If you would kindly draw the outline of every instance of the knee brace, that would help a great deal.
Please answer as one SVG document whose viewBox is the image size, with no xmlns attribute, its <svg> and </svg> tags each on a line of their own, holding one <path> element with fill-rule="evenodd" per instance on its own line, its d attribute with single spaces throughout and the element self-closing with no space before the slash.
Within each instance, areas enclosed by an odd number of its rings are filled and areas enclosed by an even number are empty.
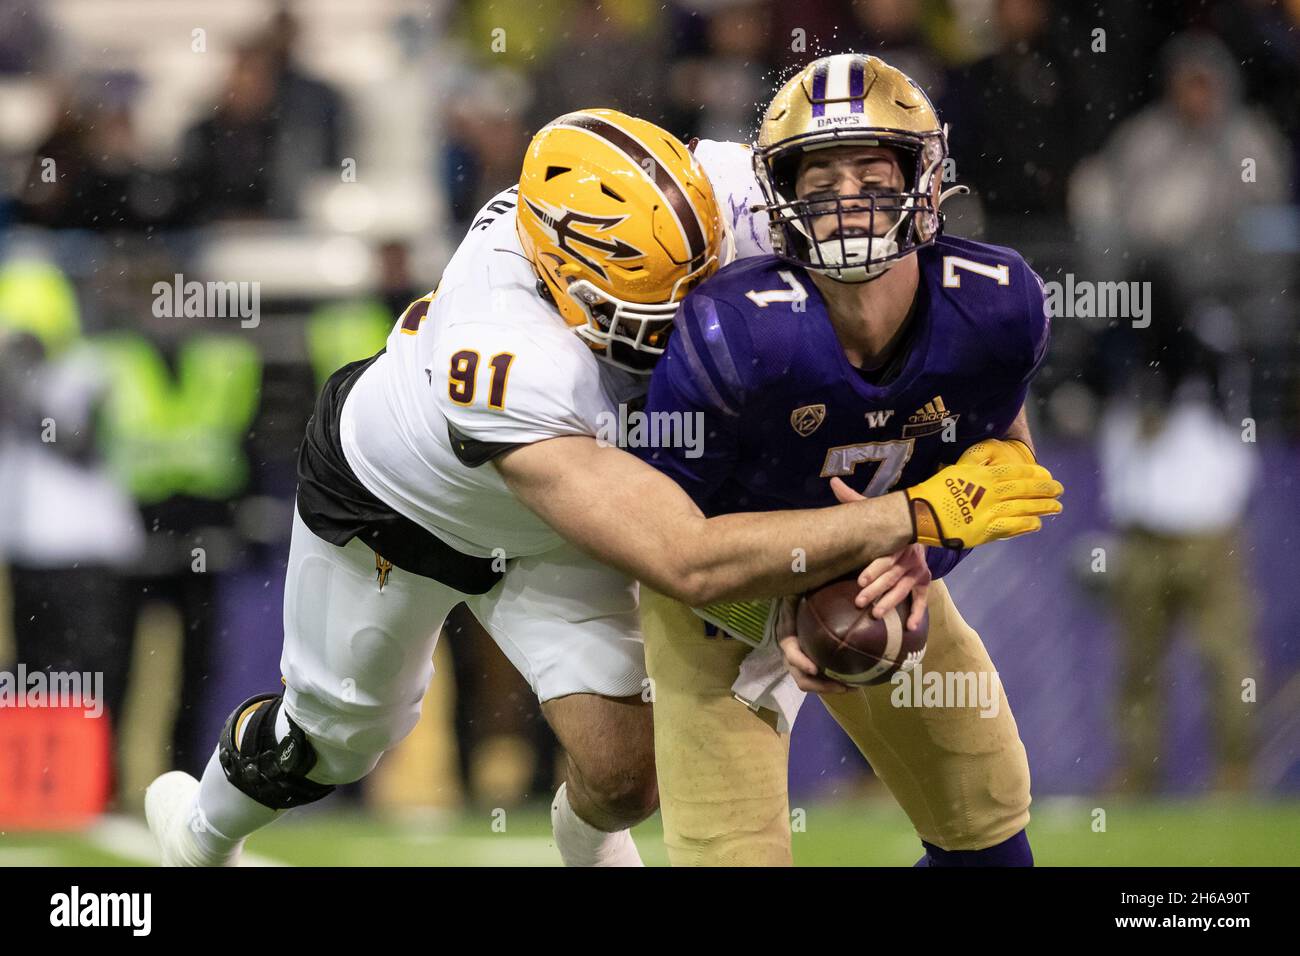
<svg viewBox="0 0 1300 956">
<path fill-rule="evenodd" d="M 238 790 L 270 809 L 283 810 L 318 801 L 334 790 L 333 786 L 309 781 L 306 776 L 316 762 L 315 751 L 302 730 L 288 719 L 289 732 L 282 741 L 276 739 L 275 724 L 284 699 L 278 694 L 263 694 L 248 699 L 231 714 L 222 730 L 218 748 L 219 762 L 228 779 Z"/>
</svg>

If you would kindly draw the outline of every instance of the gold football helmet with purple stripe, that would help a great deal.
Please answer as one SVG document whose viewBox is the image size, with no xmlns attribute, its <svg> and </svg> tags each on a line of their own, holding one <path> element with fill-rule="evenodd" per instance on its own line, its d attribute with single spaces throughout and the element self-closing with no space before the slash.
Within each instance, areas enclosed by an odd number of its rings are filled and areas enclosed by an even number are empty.
<svg viewBox="0 0 1300 956">
<path fill-rule="evenodd" d="M 564 319 L 606 361 L 632 372 L 648 372 L 666 346 L 674 314 L 685 295 L 724 264 L 726 234 L 709 179 L 688 149 L 669 133 L 650 123 L 609 109 L 588 109 L 560 116 L 538 132 L 528 147 L 520 177 L 517 228 L 522 247 Z"/>
<path fill-rule="evenodd" d="M 934 240 L 941 230 L 942 168 L 948 153 L 946 130 L 926 95 L 909 77 L 874 56 L 849 53 L 819 58 L 785 82 L 765 111 L 754 152 L 755 171 L 767 202 L 773 246 L 777 254 L 839 281 L 860 282 L 877 277 L 902 258 Z M 870 190 L 851 196 L 797 198 L 794 187 L 802 158 L 811 151 L 849 145 L 893 148 L 905 179 L 901 192 Z M 819 242 L 813 228 L 813 220 L 830 214 L 840 217 L 841 228 Z M 870 211 L 871 228 L 843 228 L 843 216 Z"/>
</svg>

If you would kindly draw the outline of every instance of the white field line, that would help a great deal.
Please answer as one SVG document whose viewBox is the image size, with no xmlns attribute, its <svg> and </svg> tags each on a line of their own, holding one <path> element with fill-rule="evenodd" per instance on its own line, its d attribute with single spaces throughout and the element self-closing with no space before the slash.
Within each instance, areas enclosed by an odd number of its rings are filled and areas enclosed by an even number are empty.
<svg viewBox="0 0 1300 956">
<path fill-rule="evenodd" d="M 0 849 L 0 867 L 42 867 L 59 865 L 61 861 L 61 854 L 56 849 L 36 847 L 24 847 Z"/>
<path fill-rule="evenodd" d="M 159 853 L 153 836 L 144 822 L 133 817 L 117 815 L 107 815 L 85 832 L 85 839 L 99 849 L 125 859 L 148 865 L 158 865 Z M 271 858 L 245 851 L 241 854 L 240 866 L 257 867 L 274 867 L 288 865 Z"/>
<path fill-rule="evenodd" d="M 561 860 L 551 837 L 511 837 L 505 834 L 478 836 L 412 834 L 400 842 L 418 845 L 428 850 L 428 859 L 420 865 L 517 866 L 560 866 Z M 397 841 L 392 837 L 363 837 L 356 842 L 361 846 L 374 846 L 373 857 L 368 850 L 365 855 L 353 854 L 349 864 L 384 866 L 383 850 L 394 846 Z"/>
</svg>

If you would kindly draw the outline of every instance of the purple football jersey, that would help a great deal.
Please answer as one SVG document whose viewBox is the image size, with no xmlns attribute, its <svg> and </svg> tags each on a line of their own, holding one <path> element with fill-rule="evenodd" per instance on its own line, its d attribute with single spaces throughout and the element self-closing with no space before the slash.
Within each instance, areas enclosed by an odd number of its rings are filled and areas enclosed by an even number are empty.
<svg viewBox="0 0 1300 956">
<path fill-rule="evenodd" d="M 645 411 L 699 413 L 705 423 L 699 447 L 643 449 L 641 457 L 676 480 L 707 515 L 834 505 L 829 479 L 834 475 L 871 497 L 923 481 L 982 438 L 1003 436 L 1024 402 L 1029 382 L 1046 353 L 1050 330 L 1042 281 L 1014 250 L 943 235 L 917 253 L 920 272 L 916 305 L 893 374 L 877 384 L 849 363 L 811 278 L 802 268 L 772 256 L 734 262 L 690 294 L 679 310 L 669 345 L 653 374 Z"/>
</svg>

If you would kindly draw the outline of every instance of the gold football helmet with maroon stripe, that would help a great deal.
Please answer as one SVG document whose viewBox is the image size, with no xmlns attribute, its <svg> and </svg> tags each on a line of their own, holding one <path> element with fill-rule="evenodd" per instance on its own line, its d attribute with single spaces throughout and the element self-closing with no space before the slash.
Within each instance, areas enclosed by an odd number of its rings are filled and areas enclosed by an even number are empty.
<svg viewBox="0 0 1300 956">
<path fill-rule="evenodd" d="M 517 228 L 522 247 L 564 319 L 605 361 L 633 372 L 648 372 L 664 350 L 677 307 L 686 294 L 725 263 L 727 236 L 709 180 L 688 149 L 669 133 L 648 122 L 608 109 L 590 109 L 562 115 L 539 131 L 528 147 L 520 177 Z"/>
</svg>

